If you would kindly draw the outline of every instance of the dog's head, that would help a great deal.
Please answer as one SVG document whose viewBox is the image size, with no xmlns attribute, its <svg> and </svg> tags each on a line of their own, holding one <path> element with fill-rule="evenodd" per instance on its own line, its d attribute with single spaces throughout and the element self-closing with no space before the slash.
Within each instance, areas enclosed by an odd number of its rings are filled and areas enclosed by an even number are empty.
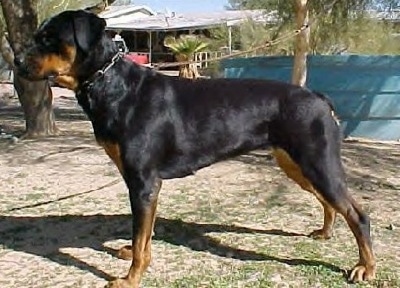
<svg viewBox="0 0 400 288">
<path fill-rule="evenodd" d="M 44 21 L 36 31 L 33 38 L 33 44 L 20 56 L 15 58 L 15 63 L 17 67 L 19 75 L 30 80 L 40 80 L 52 77 L 61 85 L 74 90 L 78 84 L 77 76 L 81 68 L 79 64 L 91 51 L 104 35 L 105 23 L 104 19 L 98 17 L 94 14 L 81 10 L 76 11 L 66 11 Z"/>
</svg>

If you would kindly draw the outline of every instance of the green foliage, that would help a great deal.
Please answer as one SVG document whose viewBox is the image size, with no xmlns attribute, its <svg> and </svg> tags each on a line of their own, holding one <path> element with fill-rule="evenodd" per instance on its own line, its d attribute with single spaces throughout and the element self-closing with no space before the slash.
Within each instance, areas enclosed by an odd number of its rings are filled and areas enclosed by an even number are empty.
<svg viewBox="0 0 400 288">
<path fill-rule="evenodd" d="M 228 40 L 229 36 L 228 27 L 225 25 L 221 25 L 211 30 L 210 31 L 210 39 L 209 48 L 214 51 L 219 49 L 228 45 Z M 235 33 L 234 36 L 239 36 L 239 33 Z"/>
<path fill-rule="evenodd" d="M 39 22 L 40 22 L 49 17 L 63 11 L 70 9 L 81 9 L 95 5 L 103 1 L 101 0 L 37 0 L 36 3 L 36 10 L 38 14 Z M 2 9 L 0 9 L 0 34 L 4 33 L 5 27 L 4 18 L 2 13 Z"/>
<path fill-rule="evenodd" d="M 246 50 L 255 47 L 259 46 L 265 43 L 269 40 L 271 39 L 272 33 L 271 35 L 272 30 L 267 27 L 268 26 L 261 25 L 256 22 L 252 21 L 246 21 L 242 26 L 240 30 L 241 38 L 240 37 L 242 49 Z"/>
<path fill-rule="evenodd" d="M 68 8 L 70 4 L 71 0 L 63 0 L 59 1 L 55 0 L 39 0 L 37 6 L 38 17 L 40 22 L 44 20 L 46 18 Z"/>
<path fill-rule="evenodd" d="M 164 39 L 164 45 L 170 49 L 174 53 L 177 60 L 180 61 L 192 61 L 196 53 L 203 51 L 208 47 L 208 43 L 203 40 L 200 36 L 192 35 L 182 35 L 178 38 L 171 36 L 169 36 Z M 179 76 L 186 78 L 194 79 L 200 76 L 196 64 L 184 64 L 179 67 Z"/>
<path fill-rule="evenodd" d="M 37 5 L 37 9 L 40 22 L 48 17 L 69 9 L 83 9 L 88 7 L 93 6 L 103 1 L 101 0 L 39 0 Z"/>
<path fill-rule="evenodd" d="M 378 21 L 369 17 L 366 13 L 368 9 L 378 9 L 386 11 L 399 7 L 400 1 L 392 0 L 326 0 L 314 1 L 308 0 L 311 26 L 310 45 L 310 52 L 313 54 L 334 54 L 343 51 L 354 53 L 381 54 L 396 54 L 400 52 L 400 48 L 399 41 L 392 35 L 396 32 L 393 26 L 383 21 Z M 277 11 L 280 20 L 275 26 L 266 26 L 258 24 L 246 24 L 241 31 L 241 38 L 243 47 L 253 47 L 259 42 L 273 39 L 278 36 L 295 29 L 295 1 L 277 0 L 230 0 L 230 9 L 264 9 L 267 11 Z M 293 53 L 294 46 L 292 41 L 287 41 L 270 48 L 270 53 L 287 54 Z"/>
<path fill-rule="evenodd" d="M 308 6 L 312 14 L 330 14 L 336 17 L 341 16 L 348 16 L 351 12 L 358 11 L 365 11 L 369 9 L 376 9 L 380 11 L 386 11 L 400 8 L 400 0 L 320 0 L 318 1 L 308 0 Z M 235 10 L 240 9 L 260 9 L 275 10 L 279 11 L 281 16 L 286 16 L 288 17 L 294 14 L 294 10 L 295 0 L 288 1 L 286 0 L 228 0 L 229 4 L 227 8 Z"/>
<path fill-rule="evenodd" d="M 170 49 L 174 53 L 178 55 L 185 56 L 185 58 L 192 59 L 195 53 L 203 51 L 208 47 L 208 43 L 204 41 L 200 37 L 193 35 L 183 35 L 178 38 L 172 37 L 173 36 L 166 37 L 164 41 L 164 45 Z"/>
<path fill-rule="evenodd" d="M 394 28 L 391 24 L 387 23 L 370 20 L 368 19 L 363 18 L 353 21 L 352 28 L 348 30 L 346 39 L 347 41 L 348 50 L 353 53 L 370 54 L 399 54 L 400 50 L 400 40 L 393 35 Z"/>
</svg>

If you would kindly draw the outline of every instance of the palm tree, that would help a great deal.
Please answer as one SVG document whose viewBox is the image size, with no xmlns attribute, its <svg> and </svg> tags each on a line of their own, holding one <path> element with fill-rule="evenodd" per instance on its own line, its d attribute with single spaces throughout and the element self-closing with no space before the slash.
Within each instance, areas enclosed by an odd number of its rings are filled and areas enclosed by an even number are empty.
<svg viewBox="0 0 400 288">
<path fill-rule="evenodd" d="M 181 62 L 190 61 L 194 61 L 195 53 L 203 51 L 208 47 L 208 43 L 203 40 L 199 37 L 195 35 L 182 35 L 178 38 L 171 36 L 169 36 L 164 39 L 164 45 L 167 47 L 175 54 L 177 61 Z M 194 79 L 200 76 L 195 62 L 190 64 L 184 64 L 179 67 L 179 77 Z"/>
</svg>

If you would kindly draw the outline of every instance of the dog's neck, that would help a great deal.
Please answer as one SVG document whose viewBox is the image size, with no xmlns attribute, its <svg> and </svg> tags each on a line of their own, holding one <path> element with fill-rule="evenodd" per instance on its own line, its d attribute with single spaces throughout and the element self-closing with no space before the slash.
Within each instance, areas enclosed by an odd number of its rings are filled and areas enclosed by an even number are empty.
<svg viewBox="0 0 400 288">
<path fill-rule="evenodd" d="M 98 93 L 98 86 L 103 77 L 107 77 L 107 73 L 114 73 L 107 71 L 115 69 L 115 65 L 122 60 L 123 56 L 116 47 L 113 41 L 106 36 L 86 55 L 84 54 L 80 54 L 81 59 L 79 69 L 76 74 L 77 84 L 74 89 L 78 102 L 82 107 L 91 120 L 92 111 L 93 97 L 97 97 L 96 90 Z M 101 89 L 104 93 L 105 86 Z"/>
<path fill-rule="evenodd" d="M 91 88 L 96 80 L 101 77 L 110 69 L 123 57 L 122 53 L 118 51 L 111 59 L 110 61 L 105 63 L 103 67 L 95 72 L 80 85 L 79 88 L 81 90 L 86 90 L 88 94 L 89 93 L 90 93 Z"/>
<path fill-rule="evenodd" d="M 79 63 L 79 67 L 74 65 L 68 73 L 58 75 L 54 80 L 57 83 L 61 86 L 74 91 L 77 92 L 83 88 L 83 86 L 87 84 L 87 82 L 97 74 L 102 74 L 98 71 L 101 71 L 105 69 L 109 63 L 112 63 L 113 59 L 118 53 L 119 51 L 115 44 L 109 37 L 104 34 L 98 44 L 94 46 L 92 50 L 87 53 L 83 51 L 78 51 L 76 58 L 75 63 Z"/>
<path fill-rule="evenodd" d="M 115 58 L 119 51 L 114 42 L 108 37 L 104 35 L 96 46 L 87 55 L 80 53 L 79 57 L 81 57 L 81 63 L 79 71 L 76 71 L 76 75 L 78 82 L 78 89 L 84 85 L 100 71 L 104 70 L 109 64 L 114 63 Z"/>
</svg>

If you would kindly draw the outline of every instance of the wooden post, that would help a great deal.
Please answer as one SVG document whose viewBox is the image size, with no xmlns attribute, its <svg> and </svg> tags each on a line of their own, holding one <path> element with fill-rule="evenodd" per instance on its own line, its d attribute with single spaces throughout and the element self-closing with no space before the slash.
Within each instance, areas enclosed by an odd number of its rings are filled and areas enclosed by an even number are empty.
<svg viewBox="0 0 400 288">
<path fill-rule="evenodd" d="M 233 54 L 232 53 L 232 27 L 230 24 L 228 27 L 228 47 L 229 55 Z"/>
<path fill-rule="evenodd" d="M 297 35 L 296 40 L 293 71 L 292 74 L 292 83 L 300 86 L 304 86 L 306 82 L 307 76 L 307 57 L 309 46 L 310 28 L 305 29 Z M 295 9 L 296 7 L 296 19 L 297 29 L 300 29 L 304 25 L 308 24 L 309 18 L 309 14 L 307 6 L 307 0 L 296 0 Z"/>
</svg>

